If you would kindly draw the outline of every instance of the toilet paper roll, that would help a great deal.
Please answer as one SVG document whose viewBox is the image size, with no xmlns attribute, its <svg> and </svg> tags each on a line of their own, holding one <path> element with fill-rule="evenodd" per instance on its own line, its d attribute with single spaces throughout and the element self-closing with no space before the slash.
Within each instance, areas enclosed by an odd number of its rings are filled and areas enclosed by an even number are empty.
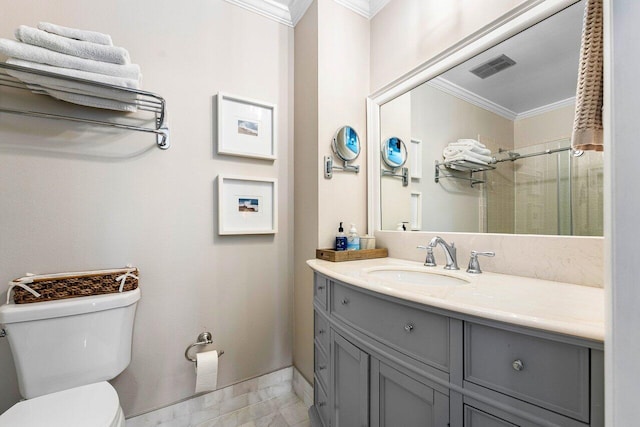
<svg viewBox="0 0 640 427">
<path fill-rule="evenodd" d="M 206 391 L 212 391 L 216 389 L 218 368 L 218 352 L 216 351 L 200 352 L 196 354 L 196 382 L 195 393 L 198 393 Z"/>
</svg>

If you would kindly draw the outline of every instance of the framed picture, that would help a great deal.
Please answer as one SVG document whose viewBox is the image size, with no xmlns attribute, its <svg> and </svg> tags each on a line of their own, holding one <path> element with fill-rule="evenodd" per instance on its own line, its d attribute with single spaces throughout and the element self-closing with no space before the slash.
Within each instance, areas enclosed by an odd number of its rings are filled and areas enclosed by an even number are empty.
<svg viewBox="0 0 640 427">
<path fill-rule="evenodd" d="M 277 234 L 277 179 L 230 176 L 218 175 L 218 235 L 264 234 Z"/>
<path fill-rule="evenodd" d="M 409 155 L 410 169 L 411 179 L 422 179 L 422 141 L 415 139 L 411 139 Z"/>
<path fill-rule="evenodd" d="M 218 135 L 217 153 L 222 154 L 272 160 L 276 160 L 276 105 L 256 100 L 249 99 L 218 92 L 217 97 L 217 113 Z"/>
</svg>

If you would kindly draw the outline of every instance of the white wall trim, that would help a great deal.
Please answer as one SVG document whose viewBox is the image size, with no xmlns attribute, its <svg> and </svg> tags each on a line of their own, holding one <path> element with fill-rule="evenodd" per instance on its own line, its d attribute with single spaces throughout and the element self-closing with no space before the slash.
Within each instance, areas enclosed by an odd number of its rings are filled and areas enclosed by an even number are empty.
<svg viewBox="0 0 640 427">
<path fill-rule="evenodd" d="M 371 19 L 380 11 L 391 1 L 389 0 L 370 0 L 369 15 L 369 19 Z"/>
<path fill-rule="evenodd" d="M 566 99 L 562 100 L 546 105 L 539 107 L 517 114 L 515 121 L 535 116 L 555 110 L 561 108 L 575 104 L 575 97 L 571 97 Z"/>
<path fill-rule="evenodd" d="M 368 19 L 370 18 L 370 4 L 369 0 L 333 0 L 337 3 L 344 6 L 349 9 Z"/>
<path fill-rule="evenodd" d="M 300 20 L 304 15 L 308 9 L 312 2 L 312 0 L 293 0 L 289 8 L 290 12 L 292 25 L 294 28 Z"/>
<path fill-rule="evenodd" d="M 311 4 L 313 0 L 290 0 L 288 6 L 273 0 L 224 0 L 230 3 L 238 6 L 288 26 L 294 27 L 304 15 Z M 390 0 L 333 0 L 340 4 L 368 19 L 372 18 L 390 2 Z"/>
<path fill-rule="evenodd" d="M 514 120 L 518 117 L 517 113 L 496 103 L 478 95 L 441 77 L 437 77 L 427 82 L 427 84 L 453 96 L 501 116 L 510 120 Z"/>
<path fill-rule="evenodd" d="M 304 14 L 312 2 L 312 0 L 291 0 L 288 6 L 273 0 L 224 0 L 230 3 L 243 8 L 280 23 L 292 27 L 294 27 Z"/>
</svg>

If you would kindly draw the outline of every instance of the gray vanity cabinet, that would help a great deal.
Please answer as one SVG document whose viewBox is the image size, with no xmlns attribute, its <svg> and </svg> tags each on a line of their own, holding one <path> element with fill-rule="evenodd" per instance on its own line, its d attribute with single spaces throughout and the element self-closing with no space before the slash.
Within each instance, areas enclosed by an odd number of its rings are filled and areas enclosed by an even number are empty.
<svg viewBox="0 0 640 427">
<path fill-rule="evenodd" d="M 371 386 L 370 390 L 371 408 L 370 427 L 428 427 L 447 426 L 449 419 L 449 401 L 446 395 L 400 371 L 376 359 L 371 359 Z"/>
<path fill-rule="evenodd" d="M 603 357 L 602 344 L 468 316 L 393 298 L 332 280 L 316 272 L 314 282 L 314 407 L 310 410 L 313 427 L 598 427 L 604 427 L 603 400 Z"/>
<path fill-rule="evenodd" d="M 369 355 L 332 330 L 331 335 L 331 371 L 329 407 L 331 412 L 331 426 L 343 426 L 364 427 L 368 426 L 369 412 Z"/>
</svg>

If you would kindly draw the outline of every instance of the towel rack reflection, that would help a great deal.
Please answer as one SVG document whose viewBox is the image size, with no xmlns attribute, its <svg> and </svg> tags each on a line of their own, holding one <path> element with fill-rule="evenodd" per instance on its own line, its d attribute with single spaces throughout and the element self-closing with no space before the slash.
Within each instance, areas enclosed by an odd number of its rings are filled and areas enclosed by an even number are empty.
<svg viewBox="0 0 640 427">
<path fill-rule="evenodd" d="M 212 334 L 209 332 L 204 332 L 199 334 L 196 342 L 191 344 L 186 348 L 185 353 L 185 358 L 189 361 L 194 363 L 198 362 L 196 358 L 189 355 L 190 350 L 194 347 L 204 345 L 208 345 L 213 343 L 212 338 Z M 218 352 L 218 356 L 222 356 L 225 352 L 222 350 Z"/>
<path fill-rule="evenodd" d="M 0 106 L 0 113 L 5 113 L 32 117 L 66 121 L 120 129 L 137 132 L 152 133 L 156 135 L 156 142 L 159 148 L 165 150 L 170 147 L 169 136 L 169 129 L 167 120 L 166 101 L 158 95 L 150 92 L 107 84 L 14 65 L 0 62 L 0 87 L 6 87 L 14 89 L 26 90 L 35 94 L 46 94 L 44 86 L 34 84 L 26 84 L 18 79 L 9 75 L 6 70 L 12 70 L 24 73 L 57 79 L 68 82 L 78 83 L 97 88 L 113 90 L 118 95 L 130 97 L 131 101 L 124 102 L 116 97 L 110 98 L 91 93 L 91 96 L 105 100 L 114 101 L 130 104 L 143 113 L 128 113 L 126 119 L 144 120 L 144 113 L 151 114 L 153 125 L 147 126 L 141 126 L 110 120 L 88 118 L 72 115 L 65 115 L 42 111 L 37 111 L 11 108 Z M 88 95 L 84 91 L 67 88 L 61 89 L 56 87 L 57 91 L 73 95 Z M 98 110 L 91 107 L 82 107 L 87 111 L 93 111 Z"/>
</svg>

